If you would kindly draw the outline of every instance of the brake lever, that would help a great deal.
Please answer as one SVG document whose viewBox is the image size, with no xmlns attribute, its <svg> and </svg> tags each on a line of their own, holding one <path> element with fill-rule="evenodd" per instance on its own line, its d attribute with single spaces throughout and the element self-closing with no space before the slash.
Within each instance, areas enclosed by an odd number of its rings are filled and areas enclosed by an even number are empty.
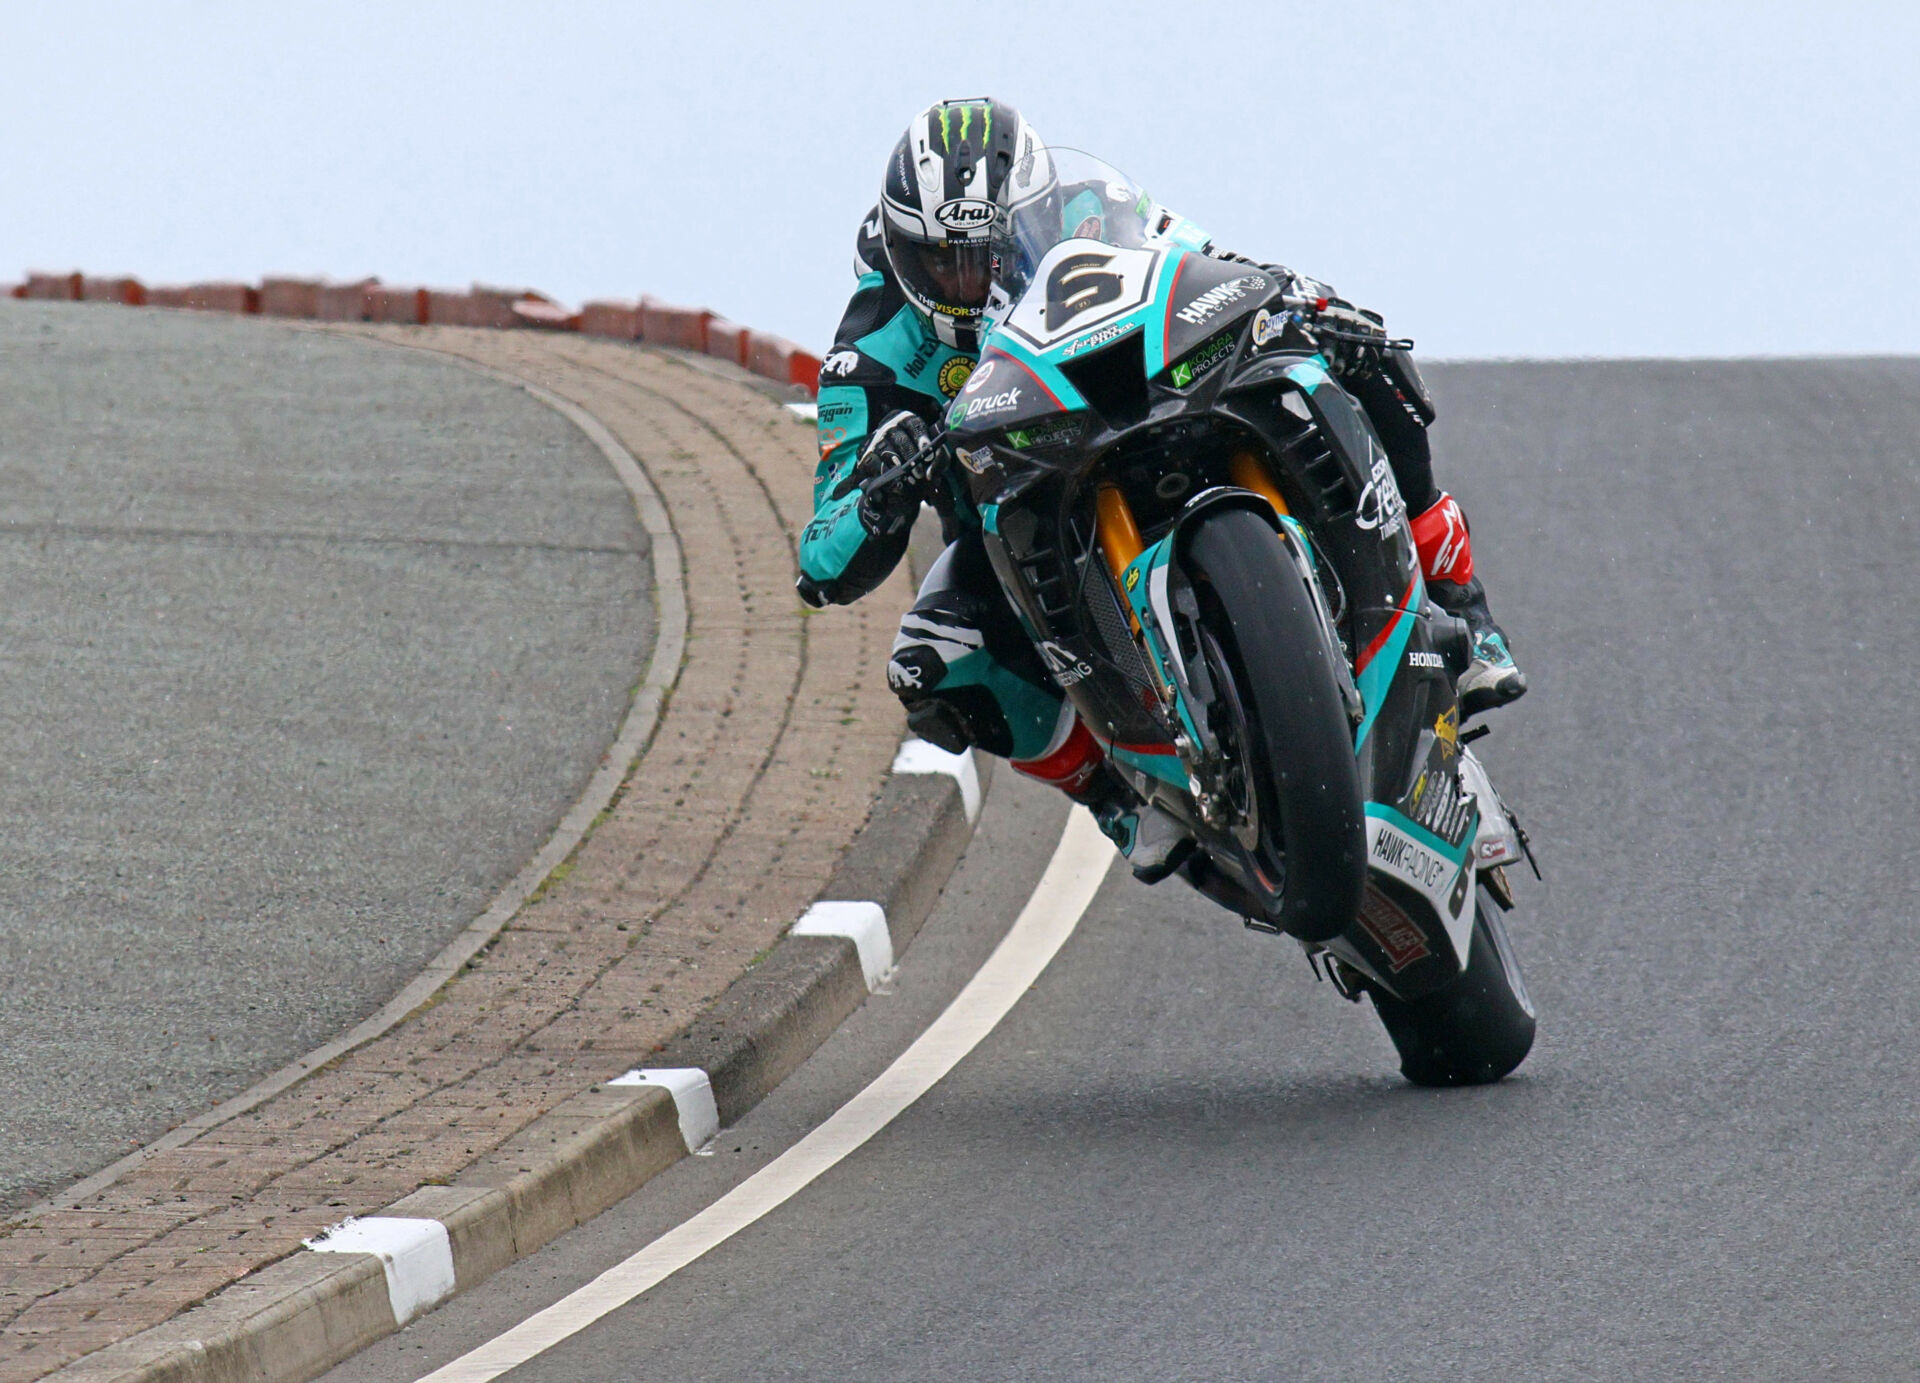
<svg viewBox="0 0 1920 1383">
<path fill-rule="evenodd" d="M 1411 351 L 1416 343 L 1410 338 L 1391 338 L 1382 333 L 1377 334 L 1355 331 L 1315 323 L 1311 328 L 1315 334 L 1339 341 L 1385 350 Z"/>
<path fill-rule="evenodd" d="M 1301 317 L 1314 333 L 1334 340 L 1386 350 L 1411 351 L 1416 343 L 1410 338 L 1390 338 L 1383 331 L 1376 333 L 1363 332 L 1325 324 L 1318 320 L 1331 300 L 1326 298 L 1308 298 L 1284 294 L 1281 300 L 1283 306 Z"/>
</svg>

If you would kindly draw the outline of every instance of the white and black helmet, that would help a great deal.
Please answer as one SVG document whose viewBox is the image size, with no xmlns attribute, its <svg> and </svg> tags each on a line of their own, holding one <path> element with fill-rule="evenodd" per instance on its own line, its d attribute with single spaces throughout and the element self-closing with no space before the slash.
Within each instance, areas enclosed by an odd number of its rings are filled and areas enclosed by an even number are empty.
<svg viewBox="0 0 1920 1383">
<path fill-rule="evenodd" d="M 990 244 L 996 217 L 1047 193 L 1052 183 L 1051 168 L 1039 138 L 1014 107 L 989 99 L 941 101 L 918 114 L 895 148 L 884 176 L 880 209 L 886 258 L 910 303 L 929 321 L 941 341 L 957 349 L 975 351 L 991 284 Z"/>
</svg>

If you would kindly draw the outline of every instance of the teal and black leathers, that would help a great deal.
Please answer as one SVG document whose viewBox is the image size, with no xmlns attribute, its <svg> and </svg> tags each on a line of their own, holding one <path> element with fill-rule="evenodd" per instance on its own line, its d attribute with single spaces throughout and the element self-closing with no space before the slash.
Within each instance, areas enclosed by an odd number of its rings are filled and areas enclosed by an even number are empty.
<svg viewBox="0 0 1920 1383">
<path fill-rule="evenodd" d="M 821 370 L 817 424 L 820 458 L 814 481 L 815 516 L 801 534 L 799 592 L 810 604 L 848 603 L 870 592 L 890 573 L 905 552 L 908 530 L 875 533 L 861 521 L 858 464 L 873 429 L 896 411 L 907 410 L 934 427 L 972 370 L 975 357 L 944 345 L 907 301 L 887 265 L 880 245 L 877 212 L 864 223 L 855 249 L 859 283 Z M 970 503 L 956 484 L 931 498 L 951 529 L 978 523 Z"/>
<path fill-rule="evenodd" d="M 912 608 L 902 619 L 887 669 L 889 686 L 907 707 L 909 728 L 921 738 L 955 753 L 971 746 L 1018 763 L 1040 759 L 1073 727 L 1072 713 L 1063 714 L 1065 700 L 998 585 L 978 527 L 961 532 L 929 570 Z"/>
<path fill-rule="evenodd" d="M 912 528 L 882 503 L 863 502 L 862 481 L 889 464 L 885 445 L 869 444 L 903 410 L 934 427 L 971 372 L 976 357 L 943 344 L 902 294 L 882 253 L 874 217 L 868 218 L 857 244 L 858 285 L 821 372 L 818 431 L 821 457 L 815 478 L 816 513 L 801 535 L 798 591 L 810 604 L 849 603 L 879 586 L 902 558 Z M 912 610 L 904 617 L 888 669 L 889 685 L 906 705 L 915 734 L 954 751 L 971 744 L 1016 761 L 1045 754 L 1061 726 L 1064 701 L 999 588 L 980 544 L 980 521 L 963 487 L 951 480 L 924 497 L 941 513 L 948 549 L 927 575 Z"/>
</svg>

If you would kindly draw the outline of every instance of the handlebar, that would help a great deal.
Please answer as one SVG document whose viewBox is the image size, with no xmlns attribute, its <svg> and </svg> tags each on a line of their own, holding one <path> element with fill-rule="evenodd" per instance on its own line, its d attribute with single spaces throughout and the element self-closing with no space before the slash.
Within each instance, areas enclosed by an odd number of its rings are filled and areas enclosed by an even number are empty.
<svg viewBox="0 0 1920 1383">
<path fill-rule="evenodd" d="M 1311 330 L 1316 334 L 1333 340 L 1385 350 L 1411 351 L 1416 343 L 1410 338 L 1390 338 L 1383 330 L 1375 331 L 1356 330 L 1322 323 L 1317 320 L 1330 304 L 1331 300 L 1325 297 L 1309 298 L 1283 294 L 1281 302 L 1284 307 L 1311 321 Z"/>
</svg>

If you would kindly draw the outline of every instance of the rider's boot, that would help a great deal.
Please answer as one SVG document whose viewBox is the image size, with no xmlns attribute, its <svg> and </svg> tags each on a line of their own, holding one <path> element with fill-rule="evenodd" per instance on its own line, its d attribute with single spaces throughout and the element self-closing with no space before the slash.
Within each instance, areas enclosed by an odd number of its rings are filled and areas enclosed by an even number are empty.
<svg viewBox="0 0 1920 1383">
<path fill-rule="evenodd" d="M 1128 862 L 1137 880 L 1155 884 L 1175 871 L 1196 846 L 1183 824 L 1156 805 L 1144 803 L 1107 760 L 1103 749 L 1068 706 L 1062 716 L 1072 718 L 1071 725 L 1040 758 L 1010 761 L 1017 771 L 1064 791 L 1072 800 L 1088 807 L 1099 827 Z"/>
<path fill-rule="evenodd" d="M 1457 684 L 1462 719 L 1513 702 L 1527 691 L 1528 681 L 1513 659 L 1506 636 L 1490 614 L 1483 585 L 1474 574 L 1470 534 L 1464 514 L 1452 496 L 1443 492 L 1438 501 L 1411 522 L 1412 535 L 1420 556 L 1429 596 L 1447 613 L 1465 621 L 1471 633 L 1471 662 Z"/>
</svg>

